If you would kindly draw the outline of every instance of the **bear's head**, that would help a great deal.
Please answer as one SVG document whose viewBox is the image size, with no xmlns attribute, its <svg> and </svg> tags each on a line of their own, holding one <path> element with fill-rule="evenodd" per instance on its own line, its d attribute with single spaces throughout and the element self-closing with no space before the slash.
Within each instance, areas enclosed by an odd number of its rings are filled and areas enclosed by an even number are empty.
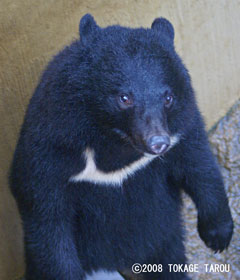
<svg viewBox="0 0 240 280">
<path fill-rule="evenodd" d="M 168 151 L 175 142 L 190 130 L 196 114 L 196 104 L 189 75 L 174 48 L 174 30 L 172 24 L 164 18 L 155 19 L 150 29 L 140 28 L 135 29 L 122 27 L 117 25 L 104 28 L 99 27 L 92 16 L 88 14 L 81 19 L 80 26 L 80 43 L 85 53 L 87 66 L 85 77 L 85 96 L 88 107 L 96 123 L 104 130 L 110 131 L 129 141 L 139 152 L 160 155 Z"/>
</svg>

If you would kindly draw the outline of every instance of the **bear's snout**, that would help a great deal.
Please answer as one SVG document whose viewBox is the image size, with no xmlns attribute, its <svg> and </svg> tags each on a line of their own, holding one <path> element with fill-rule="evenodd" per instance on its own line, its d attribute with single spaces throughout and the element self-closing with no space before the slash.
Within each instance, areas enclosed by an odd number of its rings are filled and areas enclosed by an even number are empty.
<svg viewBox="0 0 240 280">
<path fill-rule="evenodd" d="M 167 135 L 156 135 L 151 137 L 150 137 L 148 141 L 147 142 L 148 147 L 151 151 L 152 153 L 160 155 L 167 151 L 168 148 L 170 144 L 170 137 Z"/>
</svg>

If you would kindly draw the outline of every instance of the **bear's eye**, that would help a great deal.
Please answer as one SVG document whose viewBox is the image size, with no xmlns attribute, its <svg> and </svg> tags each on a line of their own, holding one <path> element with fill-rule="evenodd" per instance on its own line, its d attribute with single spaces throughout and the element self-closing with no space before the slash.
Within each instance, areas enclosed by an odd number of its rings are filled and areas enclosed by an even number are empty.
<svg viewBox="0 0 240 280">
<path fill-rule="evenodd" d="M 172 104 L 173 102 L 173 96 L 171 95 L 166 95 L 165 98 L 165 107 L 169 108 Z"/>
<path fill-rule="evenodd" d="M 119 102 L 122 104 L 129 106 L 133 104 L 133 100 L 129 95 L 125 94 L 121 94 L 120 96 L 119 94 Z"/>
</svg>

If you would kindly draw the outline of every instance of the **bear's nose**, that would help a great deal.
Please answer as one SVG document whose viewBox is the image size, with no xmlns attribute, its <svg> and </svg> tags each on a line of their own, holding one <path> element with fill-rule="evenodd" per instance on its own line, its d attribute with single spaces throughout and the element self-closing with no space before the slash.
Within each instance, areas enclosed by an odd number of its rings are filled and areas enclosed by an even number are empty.
<svg viewBox="0 0 240 280">
<path fill-rule="evenodd" d="M 152 136 L 148 141 L 148 145 L 151 151 L 155 154 L 160 154 L 158 155 L 165 153 L 168 148 L 170 144 L 170 140 L 169 136 L 165 135 L 163 136 Z"/>
</svg>

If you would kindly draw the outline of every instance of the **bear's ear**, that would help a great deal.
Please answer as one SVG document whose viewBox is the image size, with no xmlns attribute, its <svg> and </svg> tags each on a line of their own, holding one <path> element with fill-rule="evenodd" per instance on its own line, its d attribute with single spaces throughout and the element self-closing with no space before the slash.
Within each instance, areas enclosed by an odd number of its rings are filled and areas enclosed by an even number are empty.
<svg viewBox="0 0 240 280">
<path fill-rule="evenodd" d="M 173 26 L 167 19 L 163 18 L 156 18 L 153 22 L 151 27 L 154 31 L 155 30 L 160 33 L 161 32 L 162 32 L 169 37 L 169 38 L 173 43 L 174 39 L 174 30 Z"/>
<path fill-rule="evenodd" d="M 79 28 L 80 39 L 83 44 L 85 45 L 89 42 L 89 38 L 91 40 L 92 37 L 99 28 L 99 27 L 96 23 L 92 15 L 91 14 L 87 14 L 83 16 L 80 21 Z"/>
</svg>

